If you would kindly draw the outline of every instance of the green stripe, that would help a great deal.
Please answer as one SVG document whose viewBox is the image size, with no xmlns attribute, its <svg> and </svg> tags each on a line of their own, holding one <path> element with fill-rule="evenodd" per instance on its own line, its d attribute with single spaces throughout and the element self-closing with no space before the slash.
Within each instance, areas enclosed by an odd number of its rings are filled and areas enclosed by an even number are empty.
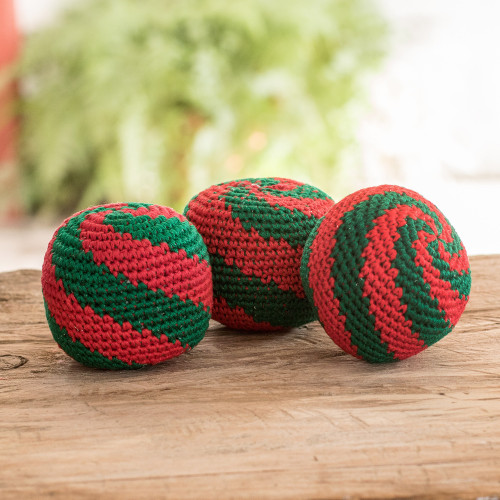
<svg viewBox="0 0 500 500">
<path fill-rule="evenodd" d="M 218 186 L 225 186 L 233 182 L 243 183 L 248 182 L 259 186 L 259 190 L 265 194 L 281 197 L 289 197 L 299 199 L 331 199 L 330 196 L 323 191 L 315 187 L 308 184 L 297 185 L 293 189 L 287 190 L 276 189 L 275 186 L 280 184 L 285 181 L 293 183 L 293 181 L 285 179 L 283 181 L 275 178 L 269 177 L 271 178 L 250 178 L 240 179 L 236 181 L 224 182 L 217 185 Z M 234 195 L 240 195 L 247 196 L 249 185 L 238 185 L 236 186 L 228 186 Z"/>
<path fill-rule="evenodd" d="M 114 357 L 110 359 L 104 356 L 97 350 L 92 352 L 79 341 L 73 341 L 67 332 L 65 328 L 59 326 L 51 314 L 45 301 L 44 302 L 46 315 L 49 326 L 55 341 L 67 354 L 77 361 L 88 366 L 98 368 L 115 370 L 122 369 L 133 369 L 140 368 L 147 365 L 140 364 L 133 362 L 131 365 Z"/>
<path fill-rule="evenodd" d="M 251 317 L 257 322 L 267 322 L 274 326 L 280 326 L 293 327 L 302 325 L 316 319 L 315 315 L 307 299 L 298 298 L 294 292 L 281 290 L 273 281 L 264 285 L 258 277 L 249 277 L 242 273 L 235 265 L 229 266 L 225 264 L 223 257 L 216 255 L 212 255 L 213 269 L 219 271 L 214 273 L 214 297 L 223 297 L 231 308 L 240 307 L 244 309 L 245 313 Z M 243 295 L 245 290 L 248 295 Z"/>
<path fill-rule="evenodd" d="M 398 232 L 401 236 L 395 243 L 395 248 L 397 255 L 391 266 L 399 270 L 395 282 L 396 287 L 400 287 L 403 292 L 401 303 L 407 306 L 404 318 L 411 321 L 411 332 L 419 336 L 427 346 L 431 345 L 451 331 L 452 327 L 449 322 L 445 320 L 445 312 L 439 310 L 439 303 L 437 299 L 432 299 L 430 295 L 430 285 L 424 281 L 423 272 L 423 267 L 415 265 L 415 259 L 418 252 L 410 245 L 418 238 L 409 232 L 418 231 L 430 231 L 424 221 L 409 219 L 406 226 L 399 227 Z M 435 242 L 428 244 L 427 249 L 431 252 Z"/>
<path fill-rule="evenodd" d="M 388 209 L 395 204 L 391 196 L 383 195 L 375 195 L 360 203 L 344 214 L 342 222 L 335 235 L 337 241 L 331 255 L 334 260 L 331 275 L 335 280 L 334 296 L 339 300 L 340 315 L 346 315 L 345 330 L 351 332 L 351 344 L 357 346 L 357 354 L 361 357 L 379 362 L 395 361 L 393 355 L 388 353 L 386 343 L 381 342 L 380 333 L 375 331 L 375 317 L 369 313 L 370 300 L 363 296 L 364 281 L 360 276 L 365 260 L 361 255 L 369 241 L 366 235 L 374 226 L 373 220 L 384 213 Z M 378 342 L 370 342 L 366 337 L 374 335 L 378 337 Z"/>
<path fill-rule="evenodd" d="M 222 195 L 221 197 L 225 202 L 226 209 L 230 209 L 233 219 L 238 219 L 246 231 L 250 232 L 252 228 L 263 238 L 268 240 L 272 237 L 276 240 L 283 238 L 291 247 L 295 248 L 299 245 L 304 245 L 305 241 L 318 220 L 316 217 L 306 215 L 298 210 L 291 210 L 276 204 L 272 206 L 265 201 L 256 197 L 255 194 L 248 194 L 245 188 L 245 193 L 241 194 L 242 201 L 239 204 L 236 197 L 239 195 L 232 190 L 230 195 Z"/>
<path fill-rule="evenodd" d="M 139 332 L 146 328 L 159 338 L 162 334 L 167 336 L 170 342 L 180 341 L 184 348 L 188 344 L 192 347 L 202 339 L 208 326 L 209 312 L 203 310 L 203 305 L 196 306 L 189 298 L 183 301 L 176 295 L 169 299 L 162 290 L 152 291 L 143 283 L 139 282 L 137 287 L 130 282 L 127 277 L 120 273 L 115 277 L 105 264 L 96 265 L 91 252 L 84 252 L 80 238 L 80 224 L 89 212 L 85 212 L 70 220 L 66 226 L 60 228 L 54 243 L 52 262 L 55 266 L 56 280 L 62 279 L 66 294 L 73 293 L 81 307 L 89 306 L 97 314 L 102 317 L 107 314 L 122 326 L 124 322 L 128 322 Z"/>
<path fill-rule="evenodd" d="M 313 243 L 318 233 L 321 224 L 325 217 L 320 218 L 311 232 L 305 244 L 303 254 L 301 261 L 301 266 L 300 270 L 302 283 L 303 287 L 311 305 L 312 305 L 315 311 L 317 315 L 317 308 L 314 302 L 314 297 L 313 290 L 310 285 L 309 279 L 310 271 L 309 262 Z"/>
<path fill-rule="evenodd" d="M 138 240 L 149 240 L 153 246 L 158 246 L 167 241 L 170 251 L 177 252 L 184 249 L 191 259 L 196 255 L 202 260 L 209 262 L 208 252 L 203 241 L 192 224 L 186 220 L 182 221 L 177 217 L 168 218 L 163 215 L 153 218 L 148 215 L 135 215 L 131 213 L 124 213 L 119 211 L 115 211 L 105 216 L 104 223 L 112 226 L 116 232 L 123 234 L 127 233 L 132 235 L 133 239 Z"/>
<path fill-rule="evenodd" d="M 468 299 L 471 287 L 471 272 L 469 268 L 463 271 L 452 270 L 449 262 L 440 256 L 438 245 L 438 241 L 433 241 L 430 246 L 432 250 L 433 261 L 432 265 L 439 270 L 441 279 L 450 283 L 451 289 L 459 292 L 459 297 L 462 301 Z M 444 242 L 440 240 L 443 244 L 445 250 L 453 256 L 465 252 L 461 240 L 453 226 L 446 220 L 451 228 L 452 242 Z"/>
</svg>

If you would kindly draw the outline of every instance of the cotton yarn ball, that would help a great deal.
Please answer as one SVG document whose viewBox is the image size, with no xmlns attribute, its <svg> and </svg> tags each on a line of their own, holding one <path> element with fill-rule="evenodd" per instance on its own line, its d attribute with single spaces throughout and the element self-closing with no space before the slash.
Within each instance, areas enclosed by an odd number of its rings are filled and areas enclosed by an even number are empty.
<svg viewBox="0 0 500 500">
<path fill-rule="evenodd" d="M 199 233 L 184 217 L 170 208 L 150 204 L 134 203 L 117 203 L 88 208 L 66 219 L 56 231 L 47 249 L 42 270 L 42 284 L 47 320 L 55 340 L 68 355 L 85 365 L 107 369 L 137 368 L 156 364 L 184 353 L 199 343 L 207 330 L 212 302 L 211 268 L 206 248 Z"/>
<path fill-rule="evenodd" d="M 348 196 L 335 205 L 317 225 L 308 239 L 302 260 L 301 273 L 305 289 L 318 314 L 319 320 L 332 340 L 347 353 L 374 363 L 401 360 L 417 354 L 447 335 L 457 323 L 468 301 L 471 284 L 471 273 L 466 251 L 457 233 L 437 207 L 416 192 L 397 186 L 383 185 L 360 190 Z"/>
<path fill-rule="evenodd" d="M 222 183 L 209 187 L 194 197 L 185 208 L 184 214 L 196 227 L 206 243 L 213 269 L 214 303 L 212 318 L 232 328 L 243 330 L 274 330 L 302 325 L 315 319 L 315 314 L 305 295 L 300 276 L 300 263 L 304 246 L 311 230 L 333 204 L 333 200 L 318 188 L 292 180 L 280 178 L 251 178 Z"/>
</svg>

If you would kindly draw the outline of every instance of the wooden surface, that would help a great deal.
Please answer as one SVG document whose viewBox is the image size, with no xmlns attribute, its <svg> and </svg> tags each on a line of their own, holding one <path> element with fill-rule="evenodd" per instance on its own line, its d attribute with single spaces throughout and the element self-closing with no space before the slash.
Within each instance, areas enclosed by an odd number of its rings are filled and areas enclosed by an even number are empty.
<svg viewBox="0 0 500 500">
<path fill-rule="evenodd" d="M 399 498 L 432 497 L 455 498 L 500 497 L 500 256 L 472 257 L 473 283 L 471 300 L 459 324 L 449 336 L 420 355 L 398 364 L 373 366 L 342 353 L 316 323 L 286 333 L 248 334 L 234 333 L 214 322 L 203 342 L 190 353 L 161 366 L 132 372 L 104 372 L 86 368 L 68 358 L 53 341 L 43 313 L 39 271 L 23 271 L 0 274 L 0 498 L 161 498 Z"/>
</svg>

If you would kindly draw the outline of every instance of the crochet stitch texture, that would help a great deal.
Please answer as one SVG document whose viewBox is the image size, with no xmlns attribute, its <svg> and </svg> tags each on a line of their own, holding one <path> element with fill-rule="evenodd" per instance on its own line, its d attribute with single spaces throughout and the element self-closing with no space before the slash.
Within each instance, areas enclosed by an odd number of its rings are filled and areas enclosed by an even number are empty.
<svg viewBox="0 0 500 500">
<path fill-rule="evenodd" d="M 308 239 L 302 260 L 301 273 L 306 292 L 317 310 L 320 322 L 334 342 L 348 353 L 371 362 L 386 362 L 405 359 L 418 353 L 447 335 L 457 323 L 468 301 L 471 284 L 470 268 L 466 251 L 457 233 L 437 207 L 414 191 L 396 186 L 384 185 L 357 191 L 338 202 L 317 225 Z"/>
<path fill-rule="evenodd" d="M 300 276 L 300 263 L 305 242 L 317 221 L 333 204 L 333 200 L 321 190 L 309 185 L 283 178 L 250 178 L 223 183 L 212 186 L 196 195 L 187 205 L 184 212 L 187 218 L 196 226 L 207 246 L 213 270 L 214 304 L 212 318 L 234 329 L 251 330 L 275 330 L 285 327 L 299 326 L 315 319 L 315 314 L 305 295 Z"/>
<path fill-rule="evenodd" d="M 56 231 L 47 249 L 42 272 L 42 285 L 47 319 L 54 338 L 61 348 L 69 355 L 85 365 L 109 369 L 134 368 L 156 364 L 179 355 L 192 348 L 202 340 L 208 325 L 212 301 L 211 269 L 206 248 L 196 229 L 181 215 L 169 208 L 151 204 L 133 203 L 116 203 L 88 208 L 66 219 Z"/>
</svg>

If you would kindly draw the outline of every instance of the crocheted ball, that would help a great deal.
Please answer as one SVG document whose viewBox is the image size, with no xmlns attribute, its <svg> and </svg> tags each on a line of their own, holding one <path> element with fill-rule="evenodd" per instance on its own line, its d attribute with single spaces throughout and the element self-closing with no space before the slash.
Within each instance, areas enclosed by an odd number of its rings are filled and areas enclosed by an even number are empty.
<svg viewBox="0 0 500 500">
<path fill-rule="evenodd" d="M 156 205 L 136 203 L 118 203 L 89 208 L 70 217 L 56 231 L 46 251 L 42 274 L 42 285 L 47 319 L 54 338 L 61 348 L 74 359 L 86 365 L 109 369 L 135 368 L 155 364 L 179 355 L 192 348 L 202 340 L 208 325 L 212 299 L 211 269 L 206 248 L 196 229 L 181 215 L 169 208 Z"/>
<path fill-rule="evenodd" d="M 434 205 L 415 192 L 398 186 L 385 185 L 360 190 L 339 201 L 318 224 L 309 237 L 302 260 L 301 273 L 306 292 L 317 309 L 319 319 L 329 336 L 346 352 L 370 362 L 386 362 L 405 359 L 422 351 L 449 333 L 457 323 L 468 301 L 471 284 L 471 277 L 467 253 L 457 233 L 444 216 Z"/>
<path fill-rule="evenodd" d="M 315 314 L 305 295 L 300 276 L 300 262 L 306 239 L 318 220 L 333 204 L 333 200 L 323 192 L 315 187 L 291 180 L 279 178 L 252 178 L 223 183 L 206 189 L 193 198 L 185 208 L 185 215 L 197 228 L 206 243 L 213 268 L 214 304 L 212 318 L 232 328 L 246 330 L 275 330 L 285 327 L 299 326 L 315 319 Z"/>
</svg>

